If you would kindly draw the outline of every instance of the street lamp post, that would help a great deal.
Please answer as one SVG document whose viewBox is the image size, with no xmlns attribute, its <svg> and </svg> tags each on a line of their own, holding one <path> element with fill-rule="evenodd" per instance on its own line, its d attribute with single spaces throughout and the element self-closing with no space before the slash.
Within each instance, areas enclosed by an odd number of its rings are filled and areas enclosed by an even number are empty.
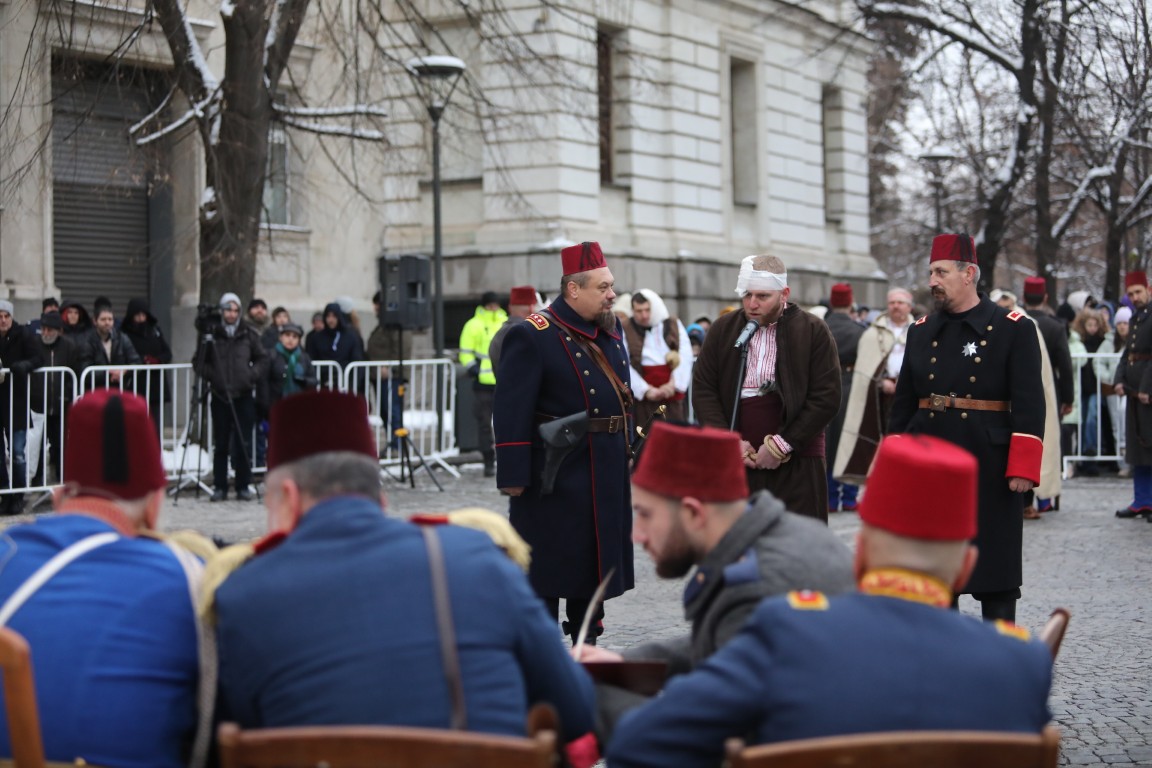
<svg viewBox="0 0 1152 768">
<path fill-rule="evenodd" d="M 441 54 L 412 58 L 404 64 L 414 77 L 432 123 L 433 207 L 434 334 L 435 356 L 437 360 L 443 359 L 445 346 L 442 234 L 441 209 L 440 148 L 439 121 L 467 65 L 458 58 Z M 445 396 L 445 387 L 442 380 L 442 368 L 436 367 L 437 448 L 443 450 Z"/>
<path fill-rule="evenodd" d="M 432 123 L 433 211 L 434 331 L 435 355 L 437 359 L 443 358 L 445 343 L 443 293 L 443 267 L 441 205 L 440 142 L 439 123 L 445 109 L 466 66 L 459 58 L 441 55 L 415 57 L 404 64 L 415 77 Z"/>
<path fill-rule="evenodd" d="M 947 164 L 956 159 L 953 155 L 941 150 L 936 150 L 921 155 L 919 159 L 926 167 L 932 178 L 932 184 L 934 192 L 935 218 L 935 230 L 937 235 L 942 232 L 942 198 L 943 180 Z"/>
</svg>

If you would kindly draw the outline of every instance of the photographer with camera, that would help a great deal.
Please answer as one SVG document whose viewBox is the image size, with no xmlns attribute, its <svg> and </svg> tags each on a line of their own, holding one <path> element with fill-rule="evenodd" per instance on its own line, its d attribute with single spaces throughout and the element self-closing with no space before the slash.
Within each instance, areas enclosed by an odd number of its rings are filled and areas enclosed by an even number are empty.
<svg viewBox="0 0 1152 768">
<path fill-rule="evenodd" d="M 229 454 L 233 457 L 236 497 L 240 500 L 251 500 L 251 446 L 257 408 L 252 389 L 266 377 L 269 362 L 268 355 L 261 342 L 258 332 L 241 318 L 241 302 L 237 295 L 229 292 L 222 295 L 218 308 L 201 304 L 195 323 L 199 338 L 193 364 L 195 370 L 211 387 L 211 411 L 213 422 L 213 493 L 210 501 L 223 501 L 227 495 Z M 237 450 L 230 451 L 235 439 Z"/>
</svg>

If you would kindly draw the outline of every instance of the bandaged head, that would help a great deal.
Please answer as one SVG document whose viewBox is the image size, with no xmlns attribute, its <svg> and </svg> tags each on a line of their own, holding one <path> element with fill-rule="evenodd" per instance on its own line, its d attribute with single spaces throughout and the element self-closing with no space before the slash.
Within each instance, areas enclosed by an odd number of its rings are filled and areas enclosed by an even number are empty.
<svg viewBox="0 0 1152 768">
<path fill-rule="evenodd" d="M 766 255 L 752 255 L 746 257 L 742 260 L 736 287 L 736 293 L 742 297 L 747 293 L 758 291 L 781 291 L 788 287 L 786 270 L 782 262 L 778 257 Z"/>
</svg>

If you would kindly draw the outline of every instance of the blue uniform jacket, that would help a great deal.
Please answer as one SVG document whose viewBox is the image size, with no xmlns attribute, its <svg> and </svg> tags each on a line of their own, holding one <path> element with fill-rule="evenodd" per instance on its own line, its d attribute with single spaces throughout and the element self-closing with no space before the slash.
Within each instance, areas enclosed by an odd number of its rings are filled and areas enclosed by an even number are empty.
<svg viewBox="0 0 1152 768">
<path fill-rule="evenodd" d="M 55 575 L 15 613 L 7 625 L 29 641 L 46 758 L 67 763 L 81 757 L 90 764 L 140 768 L 175 768 L 188 764 L 182 749 L 190 743 L 197 721 L 196 700 L 199 664 L 195 618 L 187 579 L 176 557 L 160 541 L 125 537 L 84 554 Z M 109 524 L 88 516 L 60 513 L 8 529 L 0 553 L 0 602 L 4 601 L 40 566 L 66 547 L 91 535 L 115 531 Z M 12 755 L 6 719 L 0 710 L 0 754 Z"/>
<path fill-rule="evenodd" d="M 1051 717 L 1046 703 L 1051 681 L 1052 656 L 1043 644 L 1001 634 L 993 625 L 945 609 L 893 597 L 853 594 L 825 599 L 820 593 L 806 593 L 818 599 L 794 607 L 795 594 L 764 601 L 738 636 L 692 673 L 672 680 L 659 698 L 623 718 L 606 753 L 609 767 L 657 766 L 664 768 L 720 765 L 726 738 L 739 737 L 758 743 L 867 732 L 940 729 L 1039 732 Z"/>
<path fill-rule="evenodd" d="M 441 657 L 425 543 L 417 526 L 385 517 L 378 504 L 360 497 L 336 497 L 312 507 L 282 544 L 248 562 L 225 581 L 216 594 L 219 629 L 220 683 L 225 714 L 247 728 L 321 724 L 382 724 L 450 728 L 451 705 Z M 445 558 L 469 730 L 523 736 L 528 706 L 542 700 L 555 705 L 567 739 L 591 731 L 593 694 L 590 679 L 567 654 L 556 629 L 519 569 L 481 532 L 453 526 L 438 527 Z"/>
<path fill-rule="evenodd" d="M 510 521 L 533 549 L 530 579 L 539 596 L 589 599 L 610 567 L 617 568 L 605 595 L 614 598 L 634 586 L 631 528 L 632 518 L 626 434 L 631 425 L 609 378 L 577 341 L 598 346 L 625 387 L 631 375 L 619 321 L 613 334 L 581 318 L 561 298 L 544 314 L 536 314 L 508 329 L 501 350 L 494 403 L 494 428 L 497 456 L 497 486 L 526 488 L 523 494 L 510 500 Z M 589 432 L 563 462 L 552 493 L 542 497 L 540 482 L 546 454 L 537 428 L 542 418 L 567 416 L 585 410 L 591 418 L 624 417 L 619 432 Z"/>
</svg>

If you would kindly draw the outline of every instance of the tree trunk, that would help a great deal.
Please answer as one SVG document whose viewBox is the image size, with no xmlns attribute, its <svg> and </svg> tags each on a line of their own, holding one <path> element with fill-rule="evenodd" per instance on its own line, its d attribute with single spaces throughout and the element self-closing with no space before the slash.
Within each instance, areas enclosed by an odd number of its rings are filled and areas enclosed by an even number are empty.
<svg viewBox="0 0 1152 768">
<path fill-rule="evenodd" d="M 268 91 L 265 85 L 264 43 L 267 32 L 266 12 L 262 2 L 240 2 L 235 5 L 232 17 L 224 19 L 226 56 L 218 137 L 214 144 L 210 135 L 206 137 L 207 185 L 215 193 L 207 197 L 201 209 L 200 257 L 201 263 L 201 301 L 215 304 L 224 292 L 235 292 L 246 303 L 254 294 L 268 147 L 268 135 L 272 114 Z"/>
</svg>

